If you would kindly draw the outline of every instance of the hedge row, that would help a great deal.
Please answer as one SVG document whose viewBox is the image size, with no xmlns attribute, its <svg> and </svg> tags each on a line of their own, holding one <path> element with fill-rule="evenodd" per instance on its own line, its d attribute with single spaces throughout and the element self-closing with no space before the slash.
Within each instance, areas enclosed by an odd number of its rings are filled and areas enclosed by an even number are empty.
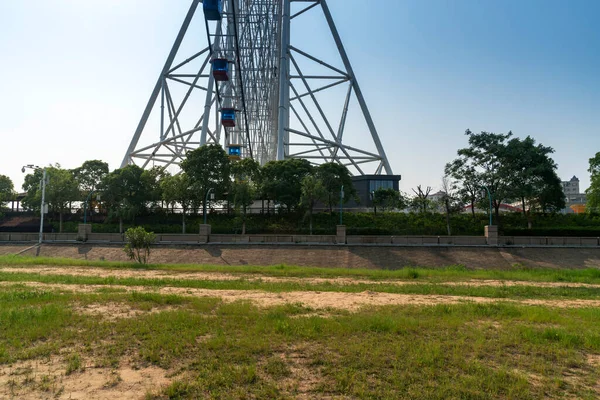
<svg viewBox="0 0 600 400">
<path fill-rule="evenodd" d="M 348 234 L 356 235 L 447 235 L 446 217 L 442 214 L 366 213 L 343 213 L 343 224 L 347 226 Z M 526 228 L 527 220 L 522 214 L 503 214 L 500 220 L 501 233 L 510 236 L 597 236 L 600 232 L 600 217 L 585 215 L 533 215 L 531 219 L 534 228 L 530 230 Z M 282 214 L 255 214 L 246 216 L 246 234 L 309 234 L 309 217 L 302 213 Z M 124 224 L 124 229 L 133 226 L 143 226 L 146 230 L 158 233 L 181 233 L 181 214 L 160 213 L 138 217 L 135 221 Z M 484 214 L 473 216 L 468 214 L 451 215 L 450 225 L 452 235 L 483 235 L 485 225 L 489 224 L 489 218 Z M 208 221 L 214 234 L 234 234 L 241 233 L 242 225 L 242 218 L 233 214 L 209 214 Z M 338 213 L 320 213 L 313 216 L 313 234 L 334 234 L 340 219 Z M 119 227 L 117 221 L 107 221 L 103 223 L 93 223 L 93 231 L 100 233 L 118 232 Z M 186 233 L 197 233 L 203 220 L 202 216 L 188 216 L 186 223 Z M 64 223 L 64 232 L 76 232 L 79 221 L 68 221 Z M 59 222 L 53 222 L 57 232 Z"/>
</svg>

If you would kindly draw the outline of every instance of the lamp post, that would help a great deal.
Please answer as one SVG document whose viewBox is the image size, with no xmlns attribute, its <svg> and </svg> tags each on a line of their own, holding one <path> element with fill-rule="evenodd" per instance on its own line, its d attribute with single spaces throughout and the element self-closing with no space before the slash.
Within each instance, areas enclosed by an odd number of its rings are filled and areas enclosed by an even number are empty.
<svg viewBox="0 0 600 400">
<path fill-rule="evenodd" d="M 374 212 L 375 216 L 377 214 L 376 203 L 375 195 L 375 191 L 371 191 L 371 197 L 374 208 Z"/>
<path fill-rule="evenodd" d="M 209 188 L 209 189 L 206 194 L 205 199 L 205 201 L 203 207 L 204 225 L 208 224 L 207 223 L 207 220 L 206 205 L 208 201 L 209 194 L 214 190 L 213 188 Z M 212 194 L 211 199 L 214 199 L 214 192 L 213 195 Z"/>
<path fill-rule="evenodd" d="M 41 201 L 40 220 L 40 227 L 39 234 L 38 245 L 41 245 L 43 241 L 43 227 L 44 223 L 45 203 L 45 195 L 47 176 L 47 172 L 46 168 L 43 168 L 30 164 L 22 167 L 22 173 L 25 173 L 25 170 L 28 169 L 38 170 L 42 169 L 43 175 L 41 183 L 42 195 Z"/>
<path fill-rule="evenodd" d="M 91 197 L 96 191 L 94 188 L 88 195 L 84 204 L 84 224 L 87 224 L 87 207 L 89 200 L 90 202 Z"/>
<path fill-rule="evenodd" d="M 481 185 L 481 187 L 485 189 L 487 191 L 489 200 L 489 221 L 490 219 L 489 225 L 491 226 L 493 225 L 492 216 L 492 196 L 490 191 L 488 187 L 484 185 Z"/>
<path fill-rule="evenodd" d="M 344 191 L 344 187 L 342 184 L 340 192 L 340 225 L 343 225 L 343 205 Z"/>
</svg>

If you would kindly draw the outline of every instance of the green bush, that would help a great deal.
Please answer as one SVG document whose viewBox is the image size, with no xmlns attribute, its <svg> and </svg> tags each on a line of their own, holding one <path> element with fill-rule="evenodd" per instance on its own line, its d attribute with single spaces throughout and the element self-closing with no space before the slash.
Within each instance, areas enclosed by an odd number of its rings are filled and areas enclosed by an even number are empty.
<svg viewBox="0 0 600 400">
<path fill-rule="evenodd" d="M 150 247 L 156 240 L 156 235 L 152 232 L 147 232 L 143 227 L 138 227 L 134 228 L 130 228 L 126 231 L 125 236 L 127 244 L 125 246 L 124 250 L 130 259 L 138 262 L 139 263 L 146 264 L 150 255 Z"/>
<path fill-rule="evenodd" d="M 447 234 L 445 214 L 438 213 L 423 214 L 411 213 L 396 213 L 392 212 L 364 213 L 344 212 L 343 223 L 348 227 L 348 234 L 355 235 L 428 235 L 443 236 Z M 494 224 L 499 224 L 501 232 L 506 235 L 520 236 L 525 235 L 558 236 L 599 236 L 595 230 L 600 229 L 600 216 L 578 214 L 533 214 L 530 218 L 533 230 L 527 229 L 528 221 L 522 214 L 507 213 L 501 215 L 498 222 L 494 216 Z M 309 234 L 309 221 L 303 212 L 293 213 L 249 214 L 246 221 L 246 233 L 251 234 Z M 181 214 L 158 212 L 154 214 L 143 215 L 136 218 L 135 225 L 125 222 L 124 229 L 136 226 L 142 227 L 149 232 L 181 234 Z M 451 216 L 450 221 L 453 235 L 481 236 L 484 232 L 484 226 L 489 223 L 489 217 L 485 214 L 457 214 Z M 240 234 L 242 230 L 242 221 L 234 214 L 215 214 L 208 214 L 208 222 L 212 227 L 212 232 L 216 234 Z M 339 213 L 324 212 L 313 215 L 313 233 L 333 235 L 339 222 Z M 108 220 L 104 223 L 94 223 L 91 230 L 96 233 L 114 233 L 119 231 L 118 221 Z M 187 217 L 186 233 L 195 234 L 199 232 L 199 225 L 204 222 L 202 216 L 192 215 Z M 63 232 L 77 232 L 78 221 L 66 221 L 63 225 Z M 58 231 L 58 223 L 54 229 Z"/>
</svg>

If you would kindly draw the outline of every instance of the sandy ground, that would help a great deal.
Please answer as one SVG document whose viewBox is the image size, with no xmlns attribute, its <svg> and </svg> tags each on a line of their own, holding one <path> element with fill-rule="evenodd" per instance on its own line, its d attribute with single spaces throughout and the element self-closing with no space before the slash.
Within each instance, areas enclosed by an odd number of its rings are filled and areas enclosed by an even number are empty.
<svg viewBox="0 0 600 400">
<path fill-rule="evenodd" d="M 49 399 L 95 400 L 106 399 L 119 400 L 142 399 L 146 393 L 155 391 L 170 383 L 167 371 L 156 367 L 145 367 L 141 368 L 128 362 L 122 362 L 120 366 L 114 369 L 94 367 L 93 362 L 84 360 L 83 370 L 66 375 L 67 363 L 62 357 L 53 357 L 49 359 L 25 361 L 6 366 L 0 366 L 0 399 L 28 400 Z"/>
<path fill-rule="evenodd" d="M 125 278 L 156 279 L 203 280 L 218 281 L 245 280 L 257 282 L 290 283 L 323 284 L 349 285 L 366 284 L 405 285 L 428 284 L 428 281 L 374 280 L 341 277 L 331 278 L 310 278 L 276 277 L 263 276 L 255 274 L 240 274 L 212 272 L 182 272 L 159 270 L 112 269 L 88 267 L 33 266 L 6 266 L 0 268 L 0 272 L 13 273 L 26 273 L 44 275 L 61 275 Z M 600 289 L 600 284 L 571 283 L 563 282 L 543 282 L 496 280 L 480 280 L 473 279 L 464 281 L 438 282 L 434 284 L 454 286 L 458 285 L 475 286 L 531 286 L 539 287 L 596 288 Z"/>
<path fill-rule="evenodd" d="M 363 307 L 372 306 L 403 305 L 429 306 L 440 304 L 455 304 L 468 302 L 475 303 L 486 303 L 507 302 L 525 305 L 540 305 L 561 308 L 573 308 L 600 307 L 600 300 L 515 300 L 496 298 L 465 296 L 431 295 L 412 295 L 373 292 L 369 291 L 358 293 L 296 291 L 292 292 L 275 293 L 253 290 L 217 290 L 167 287 L 151 288 L 141 286 L 56 284 L 46 284 L 35 282 L 19 282 L 19 285 L 47 290 L 55 290 L 79 293 L 94 293 L 101 289 L 105 290 L 109 288 L 129 293 L 138 292 L 148 292 L 166 295 L 175 295 L 205 298 L 219 298 L 225 302 L 244 301 L 249 301 L 260 307 L 268 307 L 289 304 L 300 304 L 315 309 L 338 309 L 356 311 Z M 0 286 L 13 286 L 13 282 L 0 282 Z"/>
</svg>

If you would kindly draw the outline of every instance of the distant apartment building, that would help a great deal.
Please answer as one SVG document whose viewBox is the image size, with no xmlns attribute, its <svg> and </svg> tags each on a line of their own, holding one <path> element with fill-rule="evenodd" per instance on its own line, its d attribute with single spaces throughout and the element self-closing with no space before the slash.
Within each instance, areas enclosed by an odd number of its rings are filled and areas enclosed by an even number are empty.
<svg viewBox="0 0 600 400">
<path fill-rule="evenodd" d="M 563 211 L 565 213 L 580 213 L 585 212 L 585 207 L 587 200 L 585 193 L 581 193 L 580 188 L 579 180 L 575 175 L 568 181 L 562 181 L 563 190 L 565 195 L 566 207 Z"/>
<path fill-rule="evenodd" d="M 441 190 L 433 194 L 430 194 L 428 197 L 429 200 L 434 203 L 441 203 L 446 194 L 444 191 Z"/>
<path fill-rule="evenodd" d="M 580 192 L 579 183 L 579 179 L 575 176 L 574 176 L 568 181 L 562 181 L 563 190 L 566 196 L 579 194 Z"/>
</svg>

